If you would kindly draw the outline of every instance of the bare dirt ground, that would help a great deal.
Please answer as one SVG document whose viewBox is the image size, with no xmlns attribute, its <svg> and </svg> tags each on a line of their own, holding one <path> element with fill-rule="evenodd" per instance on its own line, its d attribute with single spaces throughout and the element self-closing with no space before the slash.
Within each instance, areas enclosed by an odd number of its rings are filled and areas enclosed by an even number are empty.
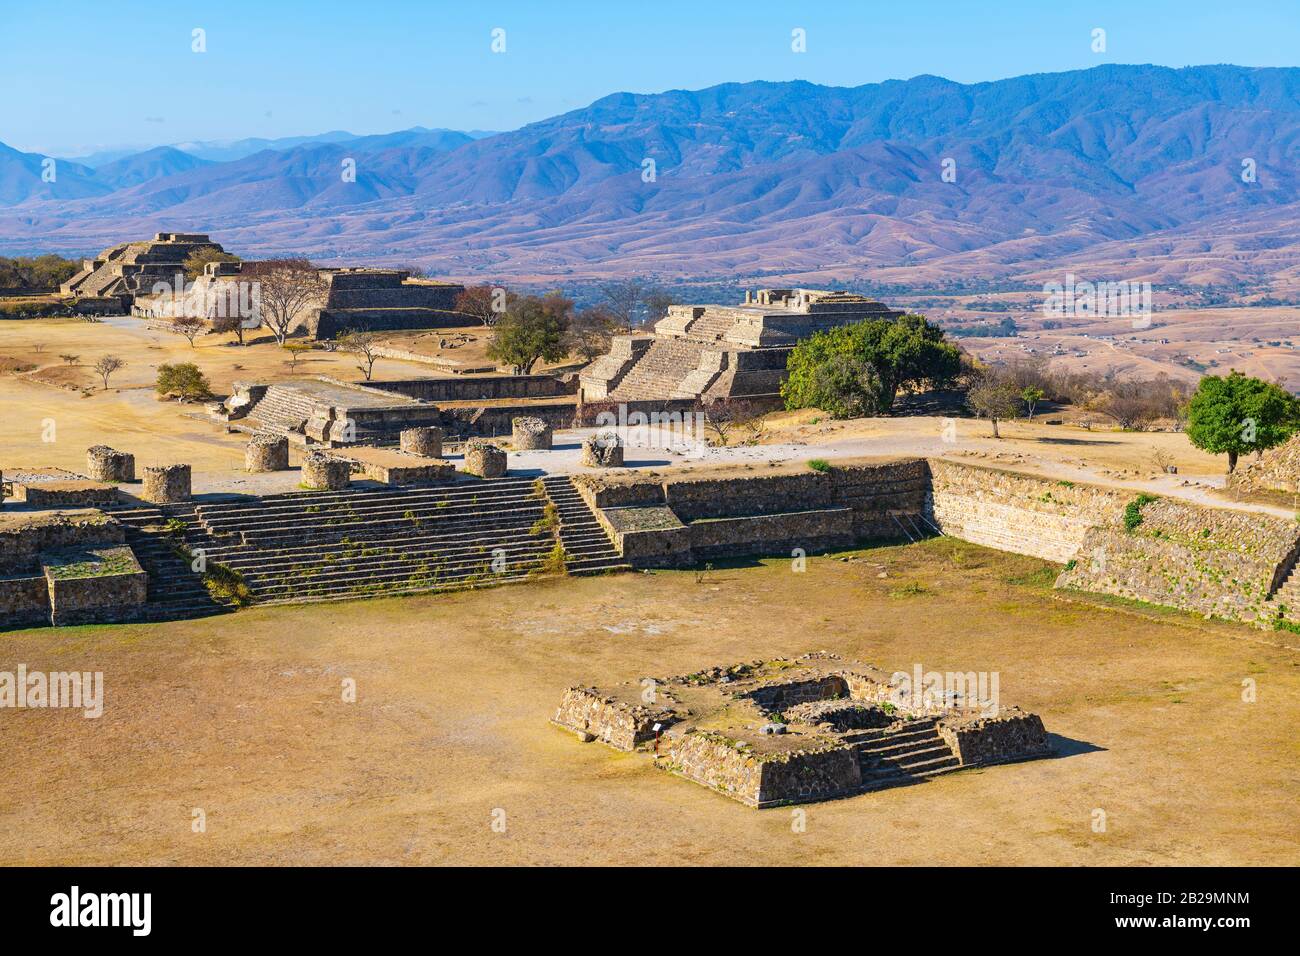
<svg viewBox="0 0 1300 956">
<path fill-rule="evenodd" d="M 784 560 L 716 570 L 562 580 L 459 595 L 261 609 L 192 622 L 13 632 L 0 643 L 0 669 L 103 670 L 107 689 L 102 719 L 56 710 L 0 710 L 8 772 L 0 778 L 0 863 L 296 864 L 1290 864 L 1300 863 L 1299 651 L 1276 634 L 1053 594 L 1043 563 L 941 539 L 918 545 L 854 552 L 856 559 L 814 558 L 800 575 Z M 1003 700 L 1042 714 L 1059 757 L 954 774 L 915 786 L 807 807 L 806 832 L 794 833 L 789 809 L 756 811 L 653 768 L 647 758 L 586 744 L 549 724 L 563 688 L 823 648 L 892 669 L 998 670 Z M 342 681 L 356 680 L 357 702 L 341 701 Z M 1242 681 L 1258 685 L 1257 702 L 1242 701 Z M 196 807 L 206 813 L 206 833 L 191 830 Z M 491 828 L 496 810 L 504 811 L 505 833 Z"/>
</svg>

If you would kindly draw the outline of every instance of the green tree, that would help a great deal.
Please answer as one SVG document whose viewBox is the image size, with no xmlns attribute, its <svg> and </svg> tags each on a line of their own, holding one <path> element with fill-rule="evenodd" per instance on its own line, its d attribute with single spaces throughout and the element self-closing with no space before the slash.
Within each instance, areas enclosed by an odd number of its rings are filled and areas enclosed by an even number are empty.
<svg viewBox="0 0 1300 956">
<path fill-rule="evenodd" d="M 186 278 L 192 281 L 203 274 L 207 264 L 211 262 L 220 262 L 237 263 L 242 261 L 238 256 L 221 251 L 211 246 L 204 246 L 196 249 L 189 254 L 184 261 L 183 267 Z"/>
<path fill-rule="evenodd" d="M 212 394 L 209 382 L 199 368 L 193 363 L 164 364 L 159 364 L 156 382 L 156 392 L 161 397 L 177 397 L 184 401 L 198 401 L 210 398 Z"/>
<path fill-rule="evenodd" d="M 1024 402 L 1026 409 L 1028 418 L 1032 420 L 1036 409 L 1037 404 L 1045 398 L 1045 390 L 1033 385 L 1022 388 L 1019 394 L 1020 399 Z"/>
<path fill-rule="evenodd" d="M 1282 443 L 1300 427 L 1300 407 L 1293 396 L 1277 385 L 1233 371 L 1227 377 L 1207 376 L 1202 378 L 1188 405 L 1187 436 L 1194 446 L 1213 454 L 1227 454 L 1229 474 L 1234 471 L 1240 454 L 1264 450 Z"/>
<path fill-rule="evenodd" d="M 980 417 L 987 418 L 991 421 L 993 437 L 1000 438 L 998 424 L 1000 420 L 1013 418 L 1019 409 L 1021 397 L 1012 383 L 991 374 L 986 374 L 970 386 L 967 395 L 968 406 Z"/>
<path fill-rule="evenodd" d="M 799 343 L 792 351 L 787 364 L 788 376 L 781 390 L 787 409 L 818 407 L 837 418 L 889 413 L 901 388 L 936 388 L 950 384 L 961 372 L 961 351 L 945 339 L 942 330 L 920 315 L 908 314 L 896 320 L 869 320 L 820 332 Z"/>
<path fill-rule="evenodd" d="M 509 301 L 505 312 L 494 327 L 486 355 L 493 360 L 511 365 L 525 374 L 530 374 L 538 361 L 556 362 L 566 357 L 573 302 L 558 293 L 551 293 L 543 297 L 532 296 L 514 297 Z"/>
</svg>

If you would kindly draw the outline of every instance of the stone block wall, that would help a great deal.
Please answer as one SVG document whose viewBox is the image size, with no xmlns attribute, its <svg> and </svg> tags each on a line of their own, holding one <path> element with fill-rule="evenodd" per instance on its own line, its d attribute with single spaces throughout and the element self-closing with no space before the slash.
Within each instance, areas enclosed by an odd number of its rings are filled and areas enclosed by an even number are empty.
<svg viewBox="0 0 1300 956">
<path fill-rule="evenodd" d="M 484 376 L 378 381 L 367 383 L 368 387 L 431 403 L 511 399 L 559 397 L 576 393 L 578 385 L 577 378 L 568 380 L 552 375 L 484 375 Z"/>
<path fill-rule="evenodd" d="M 691 548 L 697 560 L 705 558 L 786 552 L 798 548 L 806 552 L 852 547 L 857 540 L 854 530 L 854 512 L 847 507 L 813 511 L 791 512 L 780 514 L 697 520 L 689 524 L 689 537 Z"/>
<path fill-rule="evenodd" d="M 667 755 L 668 761 L 667 768 L 691 780 L 752 806 L 758 806 L 761 800 L 763 767 L 755 755 L 739 749 L 735 742 L 702 730 L 671 737 Z"/>
<path fill-rule="evenodd" d="M 1268 514 L 1205 507 L 1163 497 L 1140 507 L 1141 523 L 1130 531 L 1121 526 L 1105 525 L 1090 529 L 1075 559 L 1058 580 L 1057 586 L 1104 593 L 1160 604 L 1234 620 L 1249 621 L 1268 616 L 1266 601 L 1293 567 L 1300 544 L 1300 525 Z"/>
<path fill-rule="evenodd" d="M 1003 763 L 1043 756 L 1051 752 L 1043 722 L 1039 716 L 1012 707 L 1003 709 L 996 717 L 960 716 L 945 717 L 937 722 L 936 730 L 963 766 Z"/>
<path fill-rule="evenodd" d="M 0 526 L 0 573 L 35 573 L 38 556 L 43 552 L 71 546 L 94 546 L 120 544 L 125 541 L 125 532 L 122 525 L 108 516 L 98 513 L 78 515 L 36 515 L 10 519 Z"/>
<path fill-rule="evenodd" d="M 129 547 L 122 545 L 114 547 L 51 552 L 43 559 L 45 582 L 47 586 L 51 625 L 58 626 L 76 624 L 117 622 L 147 601 L 148 575 L 140 566 Z"/>
<path fill-rule="evenodd" d="M 654 723 L 668 723 L 675 719 L 671 711 L 634 704 L 601 694 L 593 688 L 571 687 L 565 691 L 554 719 L 555 723 L 579 733 L 587 740 L 595 739 L 621 750 L 630 751 L 655 736 Z"/>
<path fill-rule="evenodd" d="M 932 459 L 929 464 L 931 483 L 929 506 L 931 519 L 945 534 L 996 549 L 1065 563 L 1077 553 L 1090 529 L 1097 524 L 1112 525 L 1120 521 L 1125 504 L 1133 495 L 1117 489 L 1068 482 Z"/>
<path fill-rule="evenodd" d="M 16 575 L 12 576 L 0 576 L 0 629 L 5 629 L 38 626 L 49 623 L 49 601 L 47 584 L 43 575 Z"/>
</svg>

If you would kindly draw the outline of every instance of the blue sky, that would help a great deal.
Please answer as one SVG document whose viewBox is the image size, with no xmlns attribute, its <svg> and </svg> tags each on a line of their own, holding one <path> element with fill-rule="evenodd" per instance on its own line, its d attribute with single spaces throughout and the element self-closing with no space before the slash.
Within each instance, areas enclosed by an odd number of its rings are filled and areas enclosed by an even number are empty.
<svg viewBox="0 0 1300 956">
<path fill-rule="evenodd" d="M 8 92 L 0 119 L 0 141 L 23 150 L 69 155 L 110 147 L 263 136 L 305 135 L 339 128 L 363 135 L 414 126 L 502 130 L 577 108 L 611 92 L 701 88 L 726 81 L 803 79 L 832 85 L 854 85 L 930 73 L 967 83 L 1107 63 L 1295 65 L 1300 57 L 1300 4 L 1296 0 L 1073 2 L 1034 0 L 779 3 L 762 0 L 653 0 L 609 3 L 403 0 L 271 0 L 200 3 L 0 0 L 0 88 Z M 806 30 L 807 53 L 791 52 L 791 30 Z M 191 52 L 193 29 L 206 30 L 207 53 Z M 505 29 L 506 53 L 491 52 L 491 30 Z M 1093 53 L 1091 32 L 1106 29 L 1107 51 Z"/>
</svg>

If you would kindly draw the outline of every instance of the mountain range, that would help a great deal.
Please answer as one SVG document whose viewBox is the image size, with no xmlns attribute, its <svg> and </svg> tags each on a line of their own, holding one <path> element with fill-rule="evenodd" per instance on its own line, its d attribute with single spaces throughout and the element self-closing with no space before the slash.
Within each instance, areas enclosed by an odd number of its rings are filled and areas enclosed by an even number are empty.
<svg viewBox="0 0 1300 956">
<path fill-rule="evenodd" d="M 249 256 L 296 252 L 324 261 L 420 263 L 436 274 L 551 279 L 633 274 L 700 278 L 769 276 L 808 282 L 842 279 L 1035 281 L 1066 269 L 1095 278 L 1185 283 L 1300 285 L 1300 68 L 1187 67 L 1109 66 L 966 85 L 931 76 L 846 88 L 795 82 L 732 83 L 697 91 L 609 95 L 589 106 L 505 133 L 482 135 L 419 128 L 376 136 L 329 133 L 245 152 L 269 141 L 162 147 L 92 166 L 59 160 L 55 183 L 41 181 L 41 157 L 0 146 L 0 254 L 43 250 L 85 252 L 159 230 L 208 231 L 228 248 Z M 356 181 L 341 175 L 351 160 Z"/>
</svg>

